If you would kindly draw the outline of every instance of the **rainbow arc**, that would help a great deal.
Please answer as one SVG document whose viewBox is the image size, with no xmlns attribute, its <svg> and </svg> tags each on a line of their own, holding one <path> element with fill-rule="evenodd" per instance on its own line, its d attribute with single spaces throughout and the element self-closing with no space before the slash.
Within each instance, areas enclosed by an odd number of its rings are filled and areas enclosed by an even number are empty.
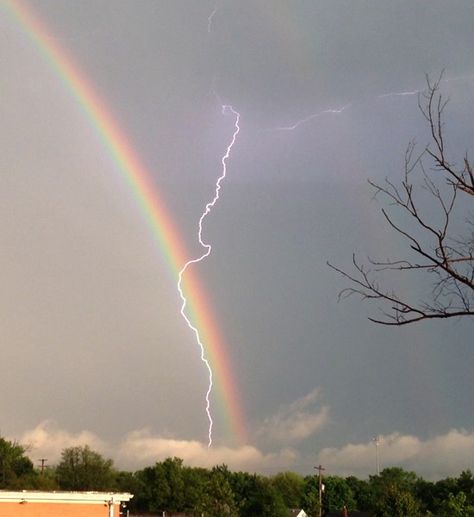
<svg viewBox="0 0 474 517">
<path fill-rule="evenodd" d="M 154 183 L 150 172 L 145 168 L 127 136 L 114 118 L 104 99 L 99 96 L 68 52 L 57 43 L 51 32 L 26 3 L 20 0 L 4 0 L 0 4 L 11 16 L 29 38 L 34 47 L 80 107 L 90 123 L 91 130 L 95 131 L 133 196 L 168 267 L 170 273 L 177 281 L 180 269 L 189 259 L 178 231 Z M 205 348 L 205 354 L 213 370 L 217 397 L 230 430 L 240 443 L 246 443 L 246 431 L 238 392 L 225 343 L 203 287 L 195 271 L 190 267 L 183 277 L 182 288 L 187 300 L 187 313 L 198 330 Z"/>
</svg>

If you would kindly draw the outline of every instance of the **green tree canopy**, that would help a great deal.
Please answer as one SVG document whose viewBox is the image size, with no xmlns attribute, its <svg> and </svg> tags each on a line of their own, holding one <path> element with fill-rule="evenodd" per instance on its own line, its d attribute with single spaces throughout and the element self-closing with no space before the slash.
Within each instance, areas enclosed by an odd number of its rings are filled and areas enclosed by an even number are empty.
<svg viewBox="0 0 474 517">
<path fill-rule="evenodd" d="M 418 501 L 409 491 L 394 485 L 388 485 L 384 490 L 380 492 L 376 500 L 375 507 L 377 517 L 420 517 L 420 506 Z"/>
<path fill-rule="evenodd" d="M 64 490 L 110 490 L 115 488 L 115 473 L 112 460 L 103 458 L 98 452 L 91 450 L 89 445 L 66 448 L 62 452 L 61 461 L 56 468 L 56 472 L 60 488 Z"/>
<path fill-rule="evenodd" d="M 176 458 L 167 458 L 165 461 L 157 463 L 154 466 L 145 468 L 136 474 L 142 484 L 143 488 L 141 509 L 149 512 L 166 511 L 180 512 L 185 510 L 185 486 L 183 460 L 175 457 Z"/>
<path fill-rule="evenodd" d="M 419 517 L 420 513 L 420 505 L 414 494 L 416 489 L 417 477 L 415 473 L 398 467 L 391 467 L 383 470 L 379 476 L 370 476 L 370 484 L 372 488 L 375 499 L 375 507 L 377 517 Z"/>
<path fill-rule="evenodd" d="M 370 483 L 375 490 L 379 489 L 383 490 L 391 486 L 395 486 L 400 489 L 413 492 L 415 488 L 417 480 L 417 475 L 413 472 L 405 470 L 399 467 L 390 467 L 384 469 L 378 476 L 374 475 L 369 477 Z"/>
<path fill-rule="evenodd" d="M 240 516 L 253 517 L 287 517 L 288 511 L 282 497 L 274 487 L 269 479 L 259 475 L 242 472 L 232 474 L 232 487 L 238 502 L 239 512 Z"/>
<path fill-rule="evenodd" d="M 7 488 L 27 488 L 31 481 L 31 477 L 35 475 L 33 463 L 26 455 L 26 448 L 16 442 L 0 438 L 0 488 L 4 489 Z"/>
<path fill-rule="evenodd" d="M 309 475 L 304 477 L 304 492 L 302 504 L 302 508 L 310 515 L 319 515 L 319 483 L 317 478 L 313 475 Z"/>
<path fill-rule="evenodd" d="M 437 515 L 440 517 L 474 517 L 474 507 L 467 502 L 467 498 L 466 494 L 462 490 L 455 495 L 450 493 L 447 498 L 441 501 Z"/>
<path fill-rule="evenodd" d="M 214 467 L 209 474 L 207 482 L 204 488 L 204 495 L 202 504 L 200 508 L 202 514 L 208 517 L 218 517 L 222 516 L 233 517 L 238 517 L 239 513 L 230 481 L 231 474 L 225 465 Z"/>
<path fill-rule="evenodd" d="M 279 473 L 271 478 L 271 481 L 276 490 L 280 493 L 287 508 L 296 508 L 301 507 L 304 494 L 304 487 L 305 485 L 303 477 L 295 473 L 287 471 L 285 472 Z"/>
<path fill-rule="evenodd" d="M 337 476 L 328 476 L 324 478 L 324 483 L 323 508 L 325 511 L 334 512 L 343 511 L 344 506 L 349 510 L 356 510 L 356 502 L 350 485 L 344 478 Z"/>
<path fill-rule="evenodd" d="M 346 482 L 351 489 L 354 498 L 356 503 L 356 509 L 360 511 L 370 511 L 374 506 L 374 497 L 373 492 L 369 483 L 367 480 L 362 480 L 354 476 L 350 476 L 346 478 Z"/>
</svg>

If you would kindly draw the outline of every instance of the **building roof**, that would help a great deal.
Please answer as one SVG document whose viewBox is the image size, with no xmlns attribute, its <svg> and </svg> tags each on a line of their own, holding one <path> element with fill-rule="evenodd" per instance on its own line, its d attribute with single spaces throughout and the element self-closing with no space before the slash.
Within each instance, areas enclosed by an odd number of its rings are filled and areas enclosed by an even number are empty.
<svg viewBox="0 0 474 517">
<path fill-rule="evenodd" d="M 291 509 L 290 512 L 290 517 L 308 517 L 308 516 L 304 510 L 300 509 Z"/>
<path fill-rule="evenodd" d="M 12 491 L 0 490 L 0 503 L 19 503 L 23 502 L 46 503 L 60 503 L 89 504 L 118 504 L 122 502 L 126 502 L 133 498 L 133 494 L 127 493 L 101 492 L 83 492 L 39 491 Z"/>
</svg>

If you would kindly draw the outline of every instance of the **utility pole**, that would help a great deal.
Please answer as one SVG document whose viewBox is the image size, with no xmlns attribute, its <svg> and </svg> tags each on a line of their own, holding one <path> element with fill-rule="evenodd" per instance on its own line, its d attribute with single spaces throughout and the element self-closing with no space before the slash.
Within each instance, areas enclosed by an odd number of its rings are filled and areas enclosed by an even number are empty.
<svg viewBox="0 0 474 517">
<path fill-rule="evenodd" d="M 45 469 L 45 465 L 48 460 L 49 459 L 43 458 L 42 458 L 38 460 L 40 463 L 40 474 L 43 475 Z"/>
<path fill-rule="evenodd" d="M 380 435 L 376 435 L 372 440 L 373 441 L 375 445 L 376 459 L 376 473 L 378 477 L 380 474 L 379 454 Z"/>
<path fill-rule="evenodd" d="M 318 466 L 313 468 L 318 471 L 318 482 L 319 502 L 319 517 L 323 516 L 322 515 L 322 494 L 323 490 L 322 475 L 322 471 L 326 470 L 320 465 L 319 465 Z"/>
</svg>

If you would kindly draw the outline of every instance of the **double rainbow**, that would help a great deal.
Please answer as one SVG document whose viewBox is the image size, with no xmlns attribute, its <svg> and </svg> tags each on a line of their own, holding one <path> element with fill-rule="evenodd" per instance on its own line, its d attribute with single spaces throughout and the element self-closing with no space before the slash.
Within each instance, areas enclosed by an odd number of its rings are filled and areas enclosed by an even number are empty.
<svg viewBox="0 0 474 517">
<path fill-rule="evenodd" d="M 42 22 L 22 0 L 0 0 L 0 7 L 4 8 L 22 29 L 39 53 L 81 108 L 118 170 L 129 187 L 173 276 L 177 281 L 180 270 L 188 259 L 185 249 L 178 232 L 155 187 L 150 174 L 143 165 L 123 131 L 113 117 L 104 100 L 97 95 L 92 86 L 68 53 L 56 43 L 50 32 Z M 187 299 L 187 310 L 199 332 L 207 357 L 214 373 L 216 390 L 228 427 L 241 443 L 246 442 L 246 431 L 240 402 L 232 370 L 222 337 L 203 288 L 195 272 L 190 268 L 183 279 L 183 291 Z"/>
</svg>

